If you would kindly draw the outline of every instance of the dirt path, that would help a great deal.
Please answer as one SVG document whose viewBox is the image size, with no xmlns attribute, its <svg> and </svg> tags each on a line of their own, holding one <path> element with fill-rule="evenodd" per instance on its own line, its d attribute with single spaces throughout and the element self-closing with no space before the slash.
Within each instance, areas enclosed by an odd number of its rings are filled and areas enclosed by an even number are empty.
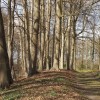
<svg viewBox="0 0 100 100">
<path fill-rule="evenodd" d="M 100 100 L 100 74 L 98 73 L 82 73 L 84 74 L 77 75 L 78 81 L 79 79 L 78 83 L 79 87 L 78 92 L 80 92 L 83 96 L 87 97 L 92 100 Z"/>
<path fill-rule="evenodd" d="M 87 96 L 89 99 L 94 100 L 100 100 L 100 96 Z M 85 94 L 85 96 L 86 96 L 86 95 Z"/>
</svg>

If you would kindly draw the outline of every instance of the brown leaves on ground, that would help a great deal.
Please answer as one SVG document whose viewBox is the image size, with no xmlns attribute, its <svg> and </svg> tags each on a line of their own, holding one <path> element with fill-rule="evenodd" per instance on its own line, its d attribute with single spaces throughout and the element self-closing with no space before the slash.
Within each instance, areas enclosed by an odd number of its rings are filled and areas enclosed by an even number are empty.
<svg viewBox="0 0 100 100">
<path fill-rule="evenodd" d="M 66 71 L 52 71 L 48 72 L 42 72 L 29 78 L 21 80 L 16 82 L 11 86 L 10 90 L 2 92 L 1 93 L 1 94 L 3 98 L 3 100 L 90 100 L 81 96 L 75 91 L 74 90 L 71 86 L 71 81 L 74 81 L 76 79 L 75 75 L 76 77 L 75 73 L 68 71 L 70 72 Z M 13 96 L 15 97 L 12 97 Z M 10 99 L 11 98 L 13 99 Z"/>
</svg>

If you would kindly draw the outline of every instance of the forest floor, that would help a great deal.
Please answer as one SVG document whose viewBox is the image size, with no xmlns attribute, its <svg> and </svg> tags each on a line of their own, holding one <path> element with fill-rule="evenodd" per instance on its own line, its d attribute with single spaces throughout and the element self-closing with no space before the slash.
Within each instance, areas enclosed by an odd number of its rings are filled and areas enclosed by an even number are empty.
<svg viewBox="0 0 100 100">
<path fill-rule="evenodd" d="M 42 72 L 27 79 L 24 79 L 16 82 L 11 86 L 9 90 L 0 90 L 0 94 L 1 98 L 0 100 L 100 100 L 100 77 L 99 72 L 83 73 L 74 72 L 66 71 L 51 72 L 53 71 L 49 72 Z"/>
</svg>

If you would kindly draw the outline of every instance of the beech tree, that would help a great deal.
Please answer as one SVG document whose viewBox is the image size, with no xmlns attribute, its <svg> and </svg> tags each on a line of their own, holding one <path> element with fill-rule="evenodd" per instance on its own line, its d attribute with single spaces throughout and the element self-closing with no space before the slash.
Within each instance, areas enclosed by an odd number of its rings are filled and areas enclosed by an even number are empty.
<svg viewBox="0 0 100 100">
<path fill-rule="evenodd" d="M 4 26 L 2 14 L 1 9 L 1 5 L 0 7 L 0 87 L 3 88 L 7 88 L 11 83 L 12 85 L 13 79 L 12 81 L 11 70 L 9 64 L 8 54 L 7 51 L 6 42 L 5 35 Z M 1 0 L 0 1 L 0 6 L 1 4 Z"/>
<path fill-rule="evenodd" d="M 33 31 L 34 31 L 33 36 L 34 52 L 33 50 L 33 68 L 34 74 L 37 70 L 37 63 L 38 49 L 38 42 L 39 28 L 40 14 L 39 10 L 40 12 L 40 0 L 34 0 L 34 21 L 33 28 L 34 26 Z"/>
<path fill-rule="evenodd" d="M 59 67 L 59 57 L 60 53 L 59 55 L 60 51 L 60 40 L 61 32 L 61 28 L 62 14 L 62 1 L 60 0 L 56 0 L 56 20 L 55 18 L 56 22 L 55 25 L 56 23 L 55 28 L 55 46 L 54 51 L 55 51 L 54 53 L 54 57 L 53 68 L 58 69 Z"/>
</svg>

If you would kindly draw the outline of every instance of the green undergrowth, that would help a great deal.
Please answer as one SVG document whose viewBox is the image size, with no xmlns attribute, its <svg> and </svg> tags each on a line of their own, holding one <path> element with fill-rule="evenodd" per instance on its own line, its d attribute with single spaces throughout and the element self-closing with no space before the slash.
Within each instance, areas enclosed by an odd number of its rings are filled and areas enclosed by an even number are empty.
<svg viewBox="0 0 100 100">
<path fill-rule="evenodd" d="M 56 78 L 47 79 L 43 79 L 35 81 L 38 82 L 43 83 L 52 82 L 62 82 L 60 83 L 68 81 L 63 77 L 54 77 Z"/>
<path fill-rule="evenodd" d="M 66 82 L 66 80 L 62 77 L 59 77 L 52 79 L 56 82 Z"/>
<path fill-rule="evenodd" d="M 57 95 L 56 91 L 53 90 L 49 92 L 49 95 L 52 96 L 56 96 Z"/>
<path fill-rule="evenodd" d="M 21 97 L 23 95 L 19 93 L 21 92 L 15 91 L 17 92 L 12 92 L 8 94 L 4 94 L 3 99 L 4 100 L 15 100 Z"/>
<path fill-rule="evenodd" d="M 87 69 L 83 69 L 81 70 L 77 69 L 78 72 L 86 73 L 89 72 L 95 72 L 92 70 L 88 70 L 90 69 L 85 70 Z"/>
</svg>

